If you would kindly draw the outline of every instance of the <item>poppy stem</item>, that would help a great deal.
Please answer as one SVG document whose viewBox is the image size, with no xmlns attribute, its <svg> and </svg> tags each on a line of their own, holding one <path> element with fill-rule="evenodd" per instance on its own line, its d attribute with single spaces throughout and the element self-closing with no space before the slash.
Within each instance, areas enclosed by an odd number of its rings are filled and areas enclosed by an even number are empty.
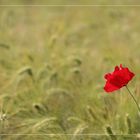
<svg viewBox="0 0 140 140">
<path fill-rule="evenodd" d="M 140 107 L 136 99 L 129 89 L 127 85 L 125 86 L 129 93 L 133 99 L 135 103 L 136 104 L 139 111 L 140 113 Z"/>
</svg>

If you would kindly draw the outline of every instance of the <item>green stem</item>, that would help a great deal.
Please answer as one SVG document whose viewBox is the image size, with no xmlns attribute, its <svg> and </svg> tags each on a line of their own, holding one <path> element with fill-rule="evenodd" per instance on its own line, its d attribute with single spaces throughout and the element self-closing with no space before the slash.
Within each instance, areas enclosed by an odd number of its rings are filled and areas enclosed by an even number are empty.
<svg viewBox="0 0 140 140">
<path fill-rule="evenodd" d="M 134 96 L 131 92 L 127 86 L 126 84 L 126 88 L 133 99 L 135 103 L 136 104 L 139 111 L 140 113 L 140 108 L 138 103 Z"/>
</svg>

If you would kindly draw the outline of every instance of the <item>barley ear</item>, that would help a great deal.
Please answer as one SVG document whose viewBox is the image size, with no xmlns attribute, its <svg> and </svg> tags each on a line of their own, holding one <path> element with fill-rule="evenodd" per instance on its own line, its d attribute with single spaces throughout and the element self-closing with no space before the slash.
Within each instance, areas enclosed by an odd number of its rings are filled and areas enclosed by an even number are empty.
<svg viewBox="0 0 140 140">
<path fill-rule="evenodd" d="M 126 117 L 125 120 L 126 118 L 125 122 L 126 120 L 127 133 L 130 134 L 132 133 L 132 125 L 131 120 L 128 113 L 127 115 L 126 113 Z"/>
<path fill-rule="evenodd" d="M 111 140 L 117 140 L 117 138 L 112 129 L 110 125 L 107 125 L 106 127 L 106 131 L 109 136 L 110 136 Z"/>
<path fill-rule="evenodd" d="M 91 106 L 87 106 L 87 111 L 90 116 L 91 116 L 93 120 L 98 120 L 96 114 L 94 112 L 92 107 Z"/>
</svg>

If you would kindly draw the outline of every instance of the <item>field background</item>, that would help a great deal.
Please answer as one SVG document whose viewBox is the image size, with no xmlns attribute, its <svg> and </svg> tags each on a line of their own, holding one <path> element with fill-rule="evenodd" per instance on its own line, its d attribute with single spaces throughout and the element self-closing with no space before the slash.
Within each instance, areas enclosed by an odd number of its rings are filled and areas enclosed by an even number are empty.
<svg viewBox="0 0 140 140">
<path fill-rule="evenodd" d="M 1 0 L 0 15 L 0 108 L 1 112 L 0 123 L 0 130 L 2 134 L 0 139 L 5 140 L 95 140 L 131 140 L 140 139 L 140 117 L 137 109 L 130 96 L 125 88 L 110 94 L 104 92 L 103 87 L 105 83 L 104 74 L 113 71 L 114 66 L 121 64 L 130 68 L 136 75 L 129 85 L 130 90 L 133 92 L 138 101 L 140 101 L 140 11 L 140 7 L 134 6 L 73 6 L 30 6 L 33 4 L 54 4 L 58 5 L 79 4 L 113 4 L 126 4 L 131 5 L 140 3 L 138 0 L 126 0 L 122 1 L 104 0 L 86 1 L 82 0 L 72 1 L 65 0 L 58 1 L 16 0 L 11 1 L 5 0 Z M 92 135 L 94 134 L 104 134 L 102 135 Z M 117 135 L 108 135 L 110 134 L 119 134 Z M 7 4 L 10 6 L 3 6 Z"/>
</svg>

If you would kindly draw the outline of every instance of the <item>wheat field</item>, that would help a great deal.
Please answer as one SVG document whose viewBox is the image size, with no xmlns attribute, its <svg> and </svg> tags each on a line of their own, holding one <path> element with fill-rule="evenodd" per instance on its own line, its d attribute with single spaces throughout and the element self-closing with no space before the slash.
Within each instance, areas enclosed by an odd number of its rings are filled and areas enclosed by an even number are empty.
<svg viewBox="0 0 140 140">
<path fill-rule="evenodd" d="M 139 4 L 138 0 L 111 1 L 97 0 L 93 1 L 89 0 L 86 1 L 82 0 L 73 1 L 63 0 L 59 1 L 53 0 L 54 1 L 21 0 L 5 1 L 0 0 L 0 91 L 0 140 L 136 140 L 140 140 L 140 116 L 136 107 L 126 89 L 124 88 L 112 93 L 107 94 L 103 89 L 105 83 L 104 74 L 113 70 L 114 66 L 121 64 L 130 68 L 135 74 L 135 76 L 128 86 L 140 103 L 140 24 L 140 6 L 64 6 L 72 4 L 79 5 L 79 4 L 86 5 L 97 4 L 95 5 L 109 4 L 113 5 L 118 4 L 126 4 L 130 5 L 135 4 Z M 45 6 L 46 3 L 53 6 Z M 39 6 L 32 6 L 34 4 Z"/>
</svg>

